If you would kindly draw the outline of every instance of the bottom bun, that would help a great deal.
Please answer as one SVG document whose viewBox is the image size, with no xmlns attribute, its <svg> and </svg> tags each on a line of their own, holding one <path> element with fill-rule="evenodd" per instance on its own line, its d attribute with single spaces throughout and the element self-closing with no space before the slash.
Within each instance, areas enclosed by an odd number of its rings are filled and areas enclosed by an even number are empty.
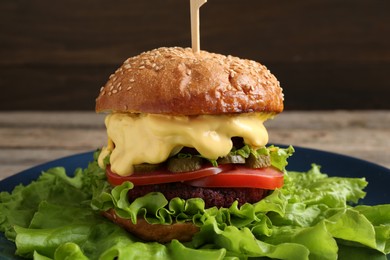
<svg viewBox="0 0 390 260">
<path fill-rule="evenodd" d="M 181 223 L 177 222 L 169 225 L 163 224 L 149 224 L 146 220 L 142 218 L 138 218 L 136 225 L 129 219 L 125 219 L 118 216 L 112 208 L 106 211 L 101 214 L 115 223 L 121 226 L 125 229 L 139 238 L 146 241 L 155 241 L 161 243 L 167 243 L 175 239 L 176 239 L 182 242 L 186 242 L 191 241 L 194 234 L 199 232 L 199 228 L 192 223 L 187 222 Z"/>
</svg>

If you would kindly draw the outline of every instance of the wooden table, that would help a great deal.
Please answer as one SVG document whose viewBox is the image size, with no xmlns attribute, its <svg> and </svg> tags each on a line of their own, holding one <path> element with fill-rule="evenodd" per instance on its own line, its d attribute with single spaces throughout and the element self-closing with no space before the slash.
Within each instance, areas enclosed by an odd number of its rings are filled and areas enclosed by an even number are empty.
<svg viewBox="0 0 390 260">
<path fill-rule="evenodd" d="M 0 179 L 4 178 L 32 166 L 65 156 L 77 153 L 93 150 L 100 147 L 106 143 L 106 136 L 104 124 L 104 115 L 98 115 L 93 112 L 3 112 L 0 115 Z M 390 111 L 312 111 L 308 112 L 292 111 L 285 111 L 274 119 L 266 122 L 270 138 L 270 142 L 274 143 L 289 144 L 336 152 L 364 159 L 381 165 L 390 168 Z"/>
</svg>

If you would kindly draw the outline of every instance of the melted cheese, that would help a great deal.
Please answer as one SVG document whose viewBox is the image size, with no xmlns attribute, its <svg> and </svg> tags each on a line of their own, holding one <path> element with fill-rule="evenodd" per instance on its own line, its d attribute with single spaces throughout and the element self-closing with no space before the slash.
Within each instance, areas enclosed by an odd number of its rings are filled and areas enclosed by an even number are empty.
<svg viewBox="0 0 390 260">
<path fill-rule="evenodd" d="M 156 164 L 164 161 L 170 156 L 180 151 L 183 146 L 195 148 L 202 156 L 211 159 L 216 159 L 227 155 L 232 149 L 232 137 L 242 137 L 245 143 L 253 147 L 258 148 L 266 145 L 268 141 L 268 134 L 262 122 L 273 116 L 269 114 L 252 113 L 235 115 L 203 115 L 194 117 L 180 116 L 171 116 L 151 114 L 134 114 L 114 113 L 106 116 L 105 122 L 107 129 L 108 141 L 108 145 L 103 148 L 98 160 L 100 166 L 103 167 L 103 159 L 110 154 L 110 162 L 112 171 L 122 176 L 130 175 L 133 171 L 133 165 L 144 163 Z"/>
</svg>

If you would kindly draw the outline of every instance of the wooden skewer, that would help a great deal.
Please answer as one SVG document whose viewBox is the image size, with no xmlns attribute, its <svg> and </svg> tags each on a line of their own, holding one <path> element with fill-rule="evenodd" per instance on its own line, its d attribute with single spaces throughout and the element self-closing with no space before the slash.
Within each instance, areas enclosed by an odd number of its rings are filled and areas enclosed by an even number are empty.
<svg viewBox="0 0 390 260">
<path fill-rule="evenodd" d="M 207 0 L 190 0 L 190 5 L 191 25 L 191 26 L 192 48 L 193 52 L 198 53 L 200 52 L 200 42 L 199 23 L 200 25 L 199 18 L 199 10 L 201 6 L 207 2 Z"/>
</svg>

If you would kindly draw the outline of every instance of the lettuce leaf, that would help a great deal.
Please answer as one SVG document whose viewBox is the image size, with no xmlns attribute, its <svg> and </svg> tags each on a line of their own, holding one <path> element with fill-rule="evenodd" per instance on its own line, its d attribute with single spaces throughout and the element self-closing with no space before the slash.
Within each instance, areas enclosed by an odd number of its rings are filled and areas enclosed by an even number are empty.
<svg viewBox="0 0 390 260">
<path fill-rule="evenodd" d="M 285 185 L 257 203 L 238 206 L 237 201 L 228 208 L 205 208 L 204 201 L 196 198 L 187 200 L 176 198 L 169 201 L 160 193 L 151 193 L 134 201 L 128 201 L 126 193 L 134 187 L 129 181 L 112 189 L 106 181 L 103 173 L 95 161 L 89 164 L 88 169 L 77 169 L 73 177 L 68 177 L 63 167 L 54 168 L 42 174 L 38 180 L 26 186 L 17 186 L 12 193 L 0 192 L 0 228 L 7 238 L 15 242 L 17 255 L 37 259 L 188 259 L 243 259 L 263 257 L 282 259 L 343 259 L 356 257 L 356 252 L 366 256 L 374 256 L 378 259 L 386 259 L 385 254 L 390 253 L 390 205 L 366 206 L 351 206 L 365 196 L 364 189 L 368 182 L 361 178 L 349 178 L 329 177 L 320 171 L 320 167 L 313 164 L 311 170 L 305 173 L 297 172 L 286 172 Z M 118 215 L 136 222 L 138 216 L 143 216 L 148 222 L 167 224 L 178 222 L 190 221 L 199 226 L 200 230 L 190 242 L 184 243 L 174 240 L 168 244 L 146 243 L 133 236 L 100 215 L 98 211 L 114 208 Z M 275 153 L 287 158 L 291 151 L 275 149 Z"/>
<path fill-rule="evenodd" d="M 290 146 L 286 148 L 280 148 L 273 145 L 270 146 L 266 149 L 269 150 L 271 161 L 272 166 L 282 171 L 284 171 L 285 167 L 288 165 L 288 161 L 287 160 L 294 152 L 295 151 L 293 147 L 291 146 Z"/>
<path fill-rule="evenodd" d="M 282 148 L 272 145 L 267 147 L 263 147 L 258 149 L 255 149 L 246 144 L 240 148 L 233 147 L 229 154 L 234 156 L 239 155 L 246 159 L 252 154 L 256 156 L 261 155 L 265 155 L 270 156 L 271 164 L 274 167 L 280 170 L 280 171 L 284 171 L 286 166 L 288 165 L 287 159 L 294 153 L 294 147 L 290 146 L 286 148 Z M 217 160 L 207 158 L 199 154 L 194 155 L 187 153 L 183 153 L 181 152 L 175 155 L 175 156 L 179 158 L 190 158 L 193 156 L 198 156 L 207 160 L 215 167 L 219 166 Z"/>
<path fill-rule="evenodd" d="M 15 226 L 21 226 L 28 227 L 31 221 L 38 209 L 39 205 L 42 201 L 67 205 L 77 205 L 81 202 L 87 200 L 90 196 L 90 194 L 85 192 L 81 189 L 82 185 L 82 170 L 76 170 L 74 177 L 69 177 L 67 176 L 64 168 L 58 167 L 57 168 L 53 168 L 42 174 L 39 179 L 24 187 L 20 185 L 16 187 L 11 194 L 4 192 L 0 192 L 0 231 L 5 232 L 6 237 L 11 240 L 15 240 L 16 233 L 13 228 Z"/>
</svg>

